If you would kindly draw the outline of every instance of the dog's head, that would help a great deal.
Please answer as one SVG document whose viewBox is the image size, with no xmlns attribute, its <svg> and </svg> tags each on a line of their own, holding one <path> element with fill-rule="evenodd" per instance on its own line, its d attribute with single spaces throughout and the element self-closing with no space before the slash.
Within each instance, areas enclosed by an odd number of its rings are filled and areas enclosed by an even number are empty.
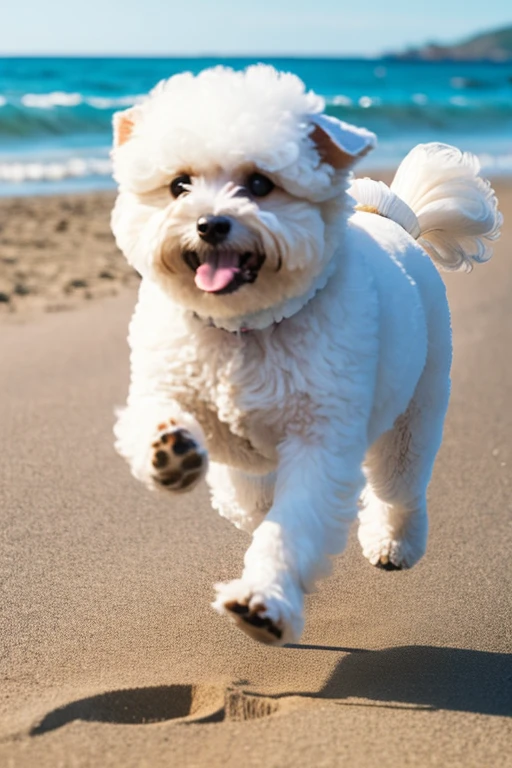
<svg viewBox="0 0 512 768">
<path fill-rule="evenodd" d="M 187 73 L 162 81 L 142 104 L 115 115 L 113 164 L 120 191 L 112 219 L 114 234 L 126 257 L 142 275 L 158 281 L 175 300 L 203 317 L 229 322 L 234 328 L 245 319 L 304 295 L 332 257 L 343 220 L 347 176 L 354 162 L 374 146 L 374 135 L 323 115 L 323 99 L 306 90 L 297 76 L 279 73 L 270 66 L 257 65 L 239 73 L 219 66 L 195 77 Z"/>
</svg>

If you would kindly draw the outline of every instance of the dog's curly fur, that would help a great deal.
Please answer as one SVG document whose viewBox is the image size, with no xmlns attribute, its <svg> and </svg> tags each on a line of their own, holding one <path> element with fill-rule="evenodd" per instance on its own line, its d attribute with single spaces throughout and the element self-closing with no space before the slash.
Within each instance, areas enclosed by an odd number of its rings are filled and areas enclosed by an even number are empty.
<svg viewBox="0 0 512 768">
<path fill-rule="evenodd" d="M 241 578 L 218 586 L 214 606 L 257 640 L 277 644 L 298 640 L 303 628 L 303 596 L 328 569 L 329 556 L 340 552 L 359 507 L 359 539 L 365 556 L 372 564 L 387 569 L 410 568 L 424 555 L 427 533 L 426 490 L 441 437 L 448 400 L 451 353 L 450 322 L 444 287 L 432 259 L 445 268 L 464 268 L 491 255 L 483 239 L 497 237 L 500 221 L 492 189 L 480 178 L 476 158 L 444 145 L 421 145 L 404 161 L 392 187 L 361 179 L 347 192 L 353 163 L 374 146 L 373 134 L 322 115 L 323 102 L 295 77 L 261 65 L 242 72 L 221 68 L 177 76 L 157 86 L 144 103 L 115 116 L 114 168 L 120 191 L 111 222 L 118 244 L 143 277 L 139 300 L 130 328 L 132 376 L 127 406 L 121 411 L 115 429 L 117 451 L 129 461 L 133 474 L 147 485 L 170 493 L 188 490 L 206 474 L 216 510 L 252 535 Z M 223 222 L 219 243 L 204 235 L 197 223 L 204 217 Z M 253 186 L 254 174 L 264 175 L 264 189 Z"/>
</svg>

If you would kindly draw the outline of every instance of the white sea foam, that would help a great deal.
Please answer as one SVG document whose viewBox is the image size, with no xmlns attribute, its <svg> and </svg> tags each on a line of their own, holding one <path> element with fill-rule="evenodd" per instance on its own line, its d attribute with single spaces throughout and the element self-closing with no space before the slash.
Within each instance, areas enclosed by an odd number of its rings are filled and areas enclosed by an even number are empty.
<svg viewBox="0 0 512 768">
<path fill-rule="evenodd" d="M 144 96 L 140 95 L 129 95 L 127 96 L 114 98 L 100 97 L 88 97 L 84 99 L 87 104 L 97 109 L 107 109 L 129 107 L 137 103 L 139 103 L 143 100 Z"/>
<path fill-rule="evenodd" d="M 6 105 L 7 103 L 7 99 L 2 95 L 0 95 L 0 107 L 2 107 Z"/>
<path fill-rule="evenodd" d="M 82 103 L 84 97 L 79 93 L 68 93 L 60 91 L 44 94 L 35 94 L 29 93 L 24 95 L 21 99 L 21 103 L 25 106 L 31 108 L 48 109 L 56 106 L 71 107 L 76 106 Z"/>
<path fill-rule="evenodd" d="M 58 181 L 68 178 L 83 178 L 91 176 L 111 176 L 111 161 L 106 158 L 70 158 L 61 162 L 14 162 L 0 163 L 0 182 L 22 183 L 28 181 Z"/>
<path fill-rule="evenodd" d="M 450 103 L 454 105 L 454 106 L 463 107 L 468 106 L 469 102 L 468 99 L 462 96 L 454 96 L 450 98 Z"/>
<path fill-rule="evenodd" d="M 337 106 L 351 106 L 353 103 L 352 99 L 342 94 L 338 94 L 331 99 L 327 103 Z"/>
<path fill-rule="evenodd" d="M 372 106 L 379 106 L 381 103 L 381 99 L 378 97 L 370 97 L 365 95 L 358 99 L 358 103 L 360 107 L 364 108 L 368 108 Z"/>
<path fill-rule="evenodd" d="M 7 185 L 40 182 L 55 184 L 71 179 L 107 179 L 111 176 L 111 160 L 107 157 L 70 157 L 60 160 L 36 161 L 6 161 L 5 155 L 0 161 L 0 196 L 5 193 L 1 190 L 3 183 Z M 482 152 L 478 155 L 482 168 L 487 173 L 497 175 L 512 175 L 512 154 L 498 151 L 494 154 Z M 389 148 L 377 161 L 373 158 L 368 161 L 368 167 L 392 168 L 398 163 L 407 149 L 399 144 Z M 382 144 L 380 149 L 386 149 L 386 145 Z"/>
<path fill-rule="evenodd" d="M 86 96 L 79 93 L 69 93 L 62 91 L 55 91 L 55 92 L 39 94 L 29 93 L 22 96 L 20 100 L 22 105 L 29 108 L 46 109 L 52 109 L 55 107 L 75 107 L 85 103 L 93 108 L 102 110 L 128 107 L 141 102 L 144 97 L 141 95 L 130 95 L 118 97 Z M 0 96 L 0 106 L 3 106 L 7 101 L 4 96 Z"/>
<path fill-rule="evenodd" d="M 512 173 L 512 155 L 508 154 L 492 155 L 488 153 L 483 153 L 478 156 L 482 169 L 488 172 L 491 171 L 498 174 L 508 174 Z"/>
</svg>

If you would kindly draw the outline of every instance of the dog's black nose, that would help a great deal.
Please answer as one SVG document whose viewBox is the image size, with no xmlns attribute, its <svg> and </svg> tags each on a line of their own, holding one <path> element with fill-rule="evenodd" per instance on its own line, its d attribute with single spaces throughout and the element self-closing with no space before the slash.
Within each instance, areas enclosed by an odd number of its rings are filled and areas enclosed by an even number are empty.
<svg viewBox="0 0 512 768">
<path fill-rule="evenodd" d="M 197 231 L 202 240 L 212 245 L 216 245 L 224 241 L 229 234 L 231 227 L 231 223 L 229 219 L 225 217 L 212 215 L 206 215 L 200 217 L 197 222 Z"/>
</svg>

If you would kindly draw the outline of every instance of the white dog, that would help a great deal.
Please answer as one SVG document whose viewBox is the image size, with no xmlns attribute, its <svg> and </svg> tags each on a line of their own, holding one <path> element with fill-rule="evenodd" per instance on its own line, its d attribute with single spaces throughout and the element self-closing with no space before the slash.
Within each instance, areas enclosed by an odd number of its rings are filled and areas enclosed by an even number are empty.
<svg viewBox="0 0 512 768">
<path fill-rule="evenodd" d="M 298 640 L 303 628 L 303 597 L 328 570 L 329 557 L 343 550 L 350 525 L 359 512 L 359 541 L 369 563 L 389 570 L 412 567 L 424 554 L 427 535 L 426 490 L 440 443 L 448 400 L 451 353 L 450 320 L 443 284 L 433 262 L 446 269 L 466 269 L 492 255 L 484 239 L 496 239 L 501 221 L 493 191 L 479 176 L 476 158 L 444 144 L 418 145 L 402 163 L 391 187 L 367 179 L 355 181 L 348 194 L 351 167 L 374 146 L 375 135 L 321 114 L 325 104 L 296 77 L 261 65 L 239 72 L 223 68 L 176 76 L 156 86 L 145 102 L 115 116 L 114 168 L 120 191 L 111 221 L 118 245 L 143 278 L 138 303 L 130 328 L 132 376 L 128 402 L 115 427 L 117 451 L 129 461 L 133 474 L 150 487 L 173 493 L 191 489 L 206 473 L 214 508 L 236 525 L 253 534 L 241 578 L 218 586 L 214 608 L 230 616 L 252 638 L 275 645 Z"/>
</svg>

